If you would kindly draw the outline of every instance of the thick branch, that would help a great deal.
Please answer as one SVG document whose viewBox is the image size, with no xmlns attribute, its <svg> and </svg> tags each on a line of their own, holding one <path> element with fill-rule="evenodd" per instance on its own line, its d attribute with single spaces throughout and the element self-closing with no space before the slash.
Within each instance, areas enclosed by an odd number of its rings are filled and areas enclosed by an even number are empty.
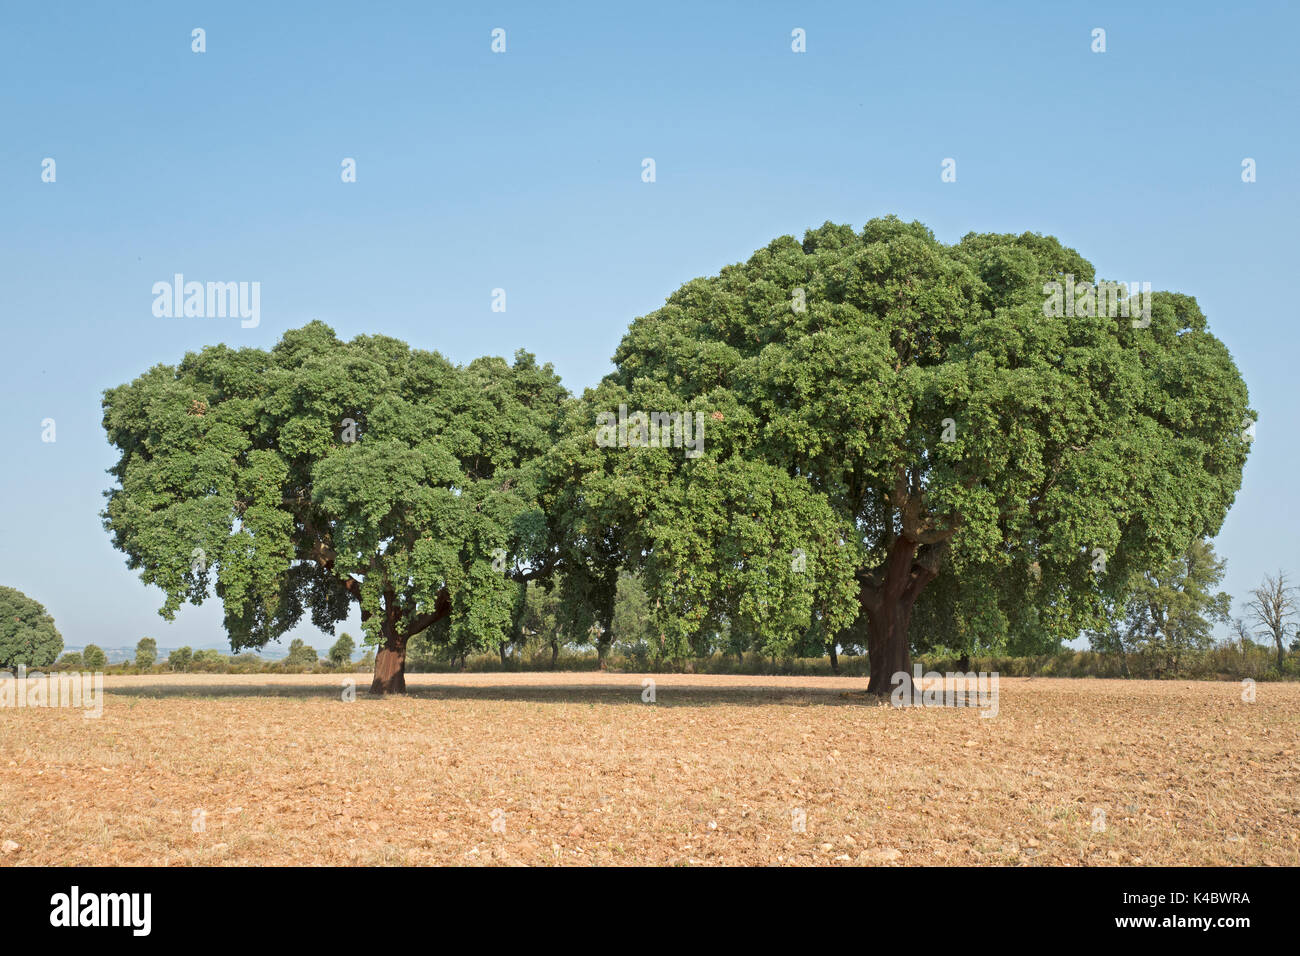
<svg viewBox="0 0 1300 956">
<path fill-rule="evenodd" d="M 940 540 L 923 544 L 903 535 L 894 540 L 884 563 L 876 569 L 859 573 L 859 603 L 870 613 L 878 612 L 885 603 L 901 602 L 909 606 L 914 602 L 926 585 L 937 577 L 949 549 L 948 534 L 941 536 Z"/>
<path fill-rule="evenodd" d="M 524 583 L 534 580 L 540 580 L 548 576 L 552 570 L 550 566 L 542 566 L 527 571 L 517 570 L 510 572 L 509 576 L 511 580 L 520 583 Z"/>
<path fill-rule="evenodd" d="M 904 591 L 903 600 L 910 604 L 914 602 L 923 588 L 931 581 L 936 578 L 949 548 L 947 539 L 935 543 L 922 546 L 914 559 L 910 574 L 910 579 Z"/>
<path fill-rule="evenodd" d="M 436 623 L 450 613 L 451 607 L 449 592 L 444 588 L 439 591 L 432 611 L 417 615 L 412 618 L 404 636 L 409 639 Z"/>
<path fill-rule="evenodd" d="M 936 519 L 925 512 L 924 503 L 924 493 L 919 486 L 919 476 L 914 474 L 910 481 L 906 469 L 899 467 L 896 472 L 895 486 L 891 498 L 891 503 L 899 512 L 903 538 L 909 539 L 917 545 L 932 545 L 947 541 L 954 536 L 961 522 L 959 516 L 947 516 L 947 528 L 940 528 Z"/>
</svg>

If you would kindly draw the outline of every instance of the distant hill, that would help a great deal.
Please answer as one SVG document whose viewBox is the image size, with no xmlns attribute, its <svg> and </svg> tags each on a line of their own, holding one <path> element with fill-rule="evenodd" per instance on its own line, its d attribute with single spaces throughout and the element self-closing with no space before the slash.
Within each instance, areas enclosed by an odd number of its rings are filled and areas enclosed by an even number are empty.
<svg viewBox="0 0 1300 956">
<path fill-rule="evenodd" d="M 109 664 L 114 664 L 135 661 L 135 647 L 101 647 L 105 654 Z M 287 648 L 275 647 L 256 652 L 261 659 L 270 661 L 281 660 L 287 656 Z M 175 647 L 158 647 L 158 661 L 164 661 L 173 650 L 180 649 Z M 86 645 L 65 645 L 61 653 L 82 652 Z M 232 656 L 228 646 L 221 650 L 224 655 Z M 196 647 L 192 650 L 202 649 Z"/>
</svg>

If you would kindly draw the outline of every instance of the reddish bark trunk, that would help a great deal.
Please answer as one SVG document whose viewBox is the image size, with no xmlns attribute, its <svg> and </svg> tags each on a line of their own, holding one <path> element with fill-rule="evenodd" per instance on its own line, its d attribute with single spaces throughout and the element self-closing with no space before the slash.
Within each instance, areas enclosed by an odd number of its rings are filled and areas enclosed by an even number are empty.
<svg viewBox="0 0 1300 956">
<path fill-rule="evenodd" d="M 370 692 L 377 695 L 405 693 L 404 666 L 405 662 L 407 639 L 394 633 L 386 634 L 386 640 L 376 656 L 374 676 Z"/>
<path fill-rule="evenodd" d="M 371 687 L 371 693 L 381 695 L 406 692 L 404 673 L 406 650 L 409 639 L 440 620 L 450 612 L 450 598 L 446 589 L 442 589 L 437 596 L 432 611 L 405 617 L 398 608 L 396 596 L 392 590 L 386 591 L 384 597 L 384 618 L 380 633 L 385 642 L 376 656 L 374 676 Z M 370 617 L 370 613 L 363 608 L 361 616 L 364 622 Z"/>
</svg>

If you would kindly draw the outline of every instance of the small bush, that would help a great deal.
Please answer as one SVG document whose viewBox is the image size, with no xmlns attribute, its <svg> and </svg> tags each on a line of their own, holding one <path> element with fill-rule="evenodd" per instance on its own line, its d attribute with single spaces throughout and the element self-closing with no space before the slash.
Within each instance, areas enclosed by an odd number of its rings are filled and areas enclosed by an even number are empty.
<svg viewBox="0 0 1300 956">
<path fill-rule="evenodd" d="M 62 655 L 51 669 L 70 671 L 81 671 L 84 667 L 83 655 L 79 652 L 69 652 Z"/>
</svg>

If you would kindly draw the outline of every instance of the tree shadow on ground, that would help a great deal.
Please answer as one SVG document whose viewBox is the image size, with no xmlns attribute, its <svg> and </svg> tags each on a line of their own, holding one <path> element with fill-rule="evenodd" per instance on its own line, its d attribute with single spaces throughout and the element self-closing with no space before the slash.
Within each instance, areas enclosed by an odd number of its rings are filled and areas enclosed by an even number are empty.
<svg viewBox="0 0 1300 956">
<path fill-rule="evenodd" d="M 796 684 L 656 684 L 654 704 L 644 700 L 641 679 L 603 683 L 533 685 L 509 683 L 422 683 L 408 685 L 406 694 L 384 698 L 368 694 L 369 676 L 355 680 L 355 704 L 383 704 L 389 701 L 431 701 L 445 700 L 674 707 L 726 706 L 874 706 L 880 701 L 865 693 L 866 679 L 862 678 L 862 688 L 848 691 L 838 688 L 800 686 Z M 158 683 L 105 687 L 105 695 L 149 699 L 214 699 L 247 698 L 329 699 L 342 700 L 344 689 L 341 676 L 337 683 L 274 684 L 270 683 Z"/>
</svg>

